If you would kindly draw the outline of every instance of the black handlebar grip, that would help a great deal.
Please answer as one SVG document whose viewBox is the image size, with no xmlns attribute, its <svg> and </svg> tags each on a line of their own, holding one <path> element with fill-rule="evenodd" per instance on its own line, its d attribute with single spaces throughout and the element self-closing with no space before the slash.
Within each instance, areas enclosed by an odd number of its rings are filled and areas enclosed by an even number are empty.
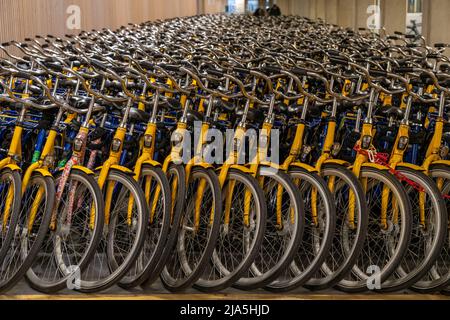
<svg viewBox="0 0 450 320">
<path fill-rule="evenodd" d="M 19 71 L 21 72 L 14 73 L 15 76 L 19 78 L 30 80 L 31 80 L 31 75 L 25 72 Z"/>
<path fill-rule="evenodd" d="M 164 69 L 171 71 L 178 72 L 180 70 L 180 66 L 167 64 L 160 64 L 159 66 Z"/>
<path fill-rule="evenodd" d="M 306 69 L 300 68 L 295 68 L 292 70 L 292 74 L 293 73 L 300 76 L 306 76 L 308 72 Z"/>
<path fill-rule="evenodd" d="M 208 68 L 207 73 L 210 74 L 220 77 L 223 77 L 224 75 L 225 74 L 221 71 L 214 69 L 209 69 Z"/>
<path fill-rule="evenodd" d="M 396 68 L 395 71 L 397 73 L 410 73 L 414 72 L 414 68 L 410 67 L 399 67 L 401 68 Z"/>
<path fill-rule="evenodd" d="M 447 44 L 443 43 L 437 43 L 433 46 L 436 48 L 444 48 L 448 46 Z"/>
<path fill-rule="evenodd" d="M 281 68 L 280 67 L 272 66 L 266 66 L 261 68 L 263 72 L 274 73 L 279 73 L 281 72 Z"/>
<path fill-rule="evenodd" d="M 403 33 L 398 31 L 394 31 L 395 36 L 396 35 L 400 35 L 402 36 L 405 34 Z"/>
<path fill-rule="evenodd" d="M 154 64 L 149 62 L 150 61 L 143 61 L 138 63 L 144 68 L 148 70 L 152 69 L 154 68 Z"/>
<path fill-rule="evenodd" d="M 415 35 L 407 34 L 409 35 L 405 35 L 405 38 L 408 39 L 415 39 L 418 37 Z"/>
<path fill-rule="evenodd" d="M 343 59 L 340 57 L 330 57 L 330 62 L 335 63 L 333 64 L 338 64 L 346 66 L 347 64 L 348 66 L 348 61 Z"/>
<path fill-rule="evenodd" d="M 383 70 L 376 70 L 370 69 L 369 71 L 370 75 L 377 77 L 385 77 L 387 76 L 387 72 Z"/>
<path fill-rule="evenodd" d="M 105 71 L 107 69 L 105 65 L 99 61 L 97 60 L 91 59 L 90 62 L 91 65 L 101 70 Z"/>
<path fill-rule="evenodd" d="M 240 73 L 246 74 L 250 74 L 250 70 L 245 68 L 233 67 L 233 70 Z"/>
<path fill-rule="evenodd" d="M 440 56 L 439 55 L 434 53 L 431 53 L 427 55 L 427 58 L 430 59 L 438 59 Z"/>
<path fill-rule="evenodd" d="M 387 39 L 392 40 L 397 40 L 400 38 L 398 36 L 392 35 L 390 36 L 388 36 Z"/>
</svg>

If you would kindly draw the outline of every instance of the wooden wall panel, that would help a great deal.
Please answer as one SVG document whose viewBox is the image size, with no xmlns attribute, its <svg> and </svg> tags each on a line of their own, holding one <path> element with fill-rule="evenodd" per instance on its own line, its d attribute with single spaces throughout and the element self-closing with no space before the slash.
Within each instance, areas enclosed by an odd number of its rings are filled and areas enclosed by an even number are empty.
<svg viewBox="0 0 450 320">
<path fill-rule="evenodd" d="M 66 21 L 69 15 L 65 12 L 69 5 L 78 5 L 81 10 L 81 29 L 85 30 L 100 29 L 104 27 L 114 29 L 129 23 L 138 23 L 151 20 L 171 18 L 181 16 L 191 16 L 197 14 L 197 0 L 98 0 L 0 0 L 0 43 L 12 40 L 22 40 L 27 37 L 33 37 L 38 34 L 43 35 L 52 34 L 56 36 L 61 36 L 68 33 L 79 33 L 80 30 L 67 30 Z"/>
</svg>

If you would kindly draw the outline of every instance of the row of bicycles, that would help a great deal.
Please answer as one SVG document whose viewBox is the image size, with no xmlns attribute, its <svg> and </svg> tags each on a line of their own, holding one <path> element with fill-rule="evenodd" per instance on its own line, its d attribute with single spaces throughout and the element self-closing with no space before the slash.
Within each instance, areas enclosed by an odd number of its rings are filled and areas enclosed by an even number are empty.
<svg viewBox="0 0 450 320">
<path fill-rule="evenodd" d="M 0 291 L 8 291 L 24 278 L 33 289 L 49 294 L 69 288 L 87 293 L 102 291 L 115 285 L 125 288 L 148 287 L 160 280 L 166 289 L 176 293 L 192 287 L 203 292 L 217 292 L 233 287 L 242 290 L 263 289 L 274 292 L 287 292 L 302 287 L 315 291 L 334 287 L 345 292 L 414 290 L 421 293 L 442 292 L 450 286 L 450 156 L 449 98 L 450 94 L 450 60 L 445 54 L 446 44 L 427 45 L 425 39 L 401 34 L 384 35 L 363 30 L 354 31 L 295 16 L 269 17 L 206 15 L 131 25 L 113 31 L 106 29 L 58 38 L 50 35 L 1 44 L 0 76 Z"/>
</svg>

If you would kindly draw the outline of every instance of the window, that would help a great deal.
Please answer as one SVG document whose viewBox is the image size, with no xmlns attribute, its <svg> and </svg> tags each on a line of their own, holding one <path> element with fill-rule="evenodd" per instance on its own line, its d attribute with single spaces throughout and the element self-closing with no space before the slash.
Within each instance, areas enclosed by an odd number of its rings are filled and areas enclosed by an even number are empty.
<svg viewBox="0 0 450 320">
<path fill-rule="evenodd" d="M 418 36 L 422 34 L 422 15 L 423 17 L 422 8 L 423 3 L 422 5 L 423 0 L 407 0 L 407 6 L 406 29 L 406 34 L 416 35 Z"/>
</svg>

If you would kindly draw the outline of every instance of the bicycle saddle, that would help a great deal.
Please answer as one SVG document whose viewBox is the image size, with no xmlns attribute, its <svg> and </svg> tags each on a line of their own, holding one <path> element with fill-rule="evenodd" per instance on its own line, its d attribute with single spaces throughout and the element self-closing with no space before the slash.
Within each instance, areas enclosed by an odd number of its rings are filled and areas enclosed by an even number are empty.
<svg viewBox="0 0 450 320">
<path fill-rule="evenodd" d="M 187 112 L 187 120 L 189 124 L 190 124 L 196 121 L 202 122 L 204 118 L 203 114 L 197 111 L 190 108 L 189 108 Z"/>
<path fill-rule="evenodd" d="M 398 107 L 390 106 L 383 106 L 378 109 L 382 115 L 384 115 L 388 117 L 401 118 L 404 116 L 404 110 Z"/>
<path fill-rule="evenodd" d="M 256 122 L 258 123 L 264 119 L 264 113 L 262 110 L 258 109 L 249 109 L 247 115 L 247 120 L 251 122 Z M 244 113 L 244 108 L 238 108 L 236 111 L 236 115 L 240 117 L 242 117 Z"/>
<path fill-rule="evenodd" d="M 167 98 L 163 100 L 159 103 L 160 107 L 177 111 L 182 109 L 182 107 L 183 107 L 178 99 L 172 98 Z"/>
<path fill-rule="evenodd" d="M 129 121 L 133 123 L 148 123 L 149 120 L 151 116 L 148 112 L 147 114 L 146 112 L 134 107 L 133 106 L 130 110 L 129 115 Z M 125 109 L 123 109 L 122 112 L 123 115 L 125 113 Z"/>
</svg>

